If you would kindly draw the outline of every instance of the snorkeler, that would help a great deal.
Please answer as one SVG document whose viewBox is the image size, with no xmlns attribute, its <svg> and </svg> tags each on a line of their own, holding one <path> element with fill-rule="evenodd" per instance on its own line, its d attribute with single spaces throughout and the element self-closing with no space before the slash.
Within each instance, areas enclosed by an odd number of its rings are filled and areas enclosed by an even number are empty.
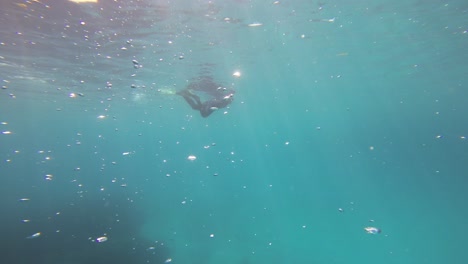
<svg viewBox="0 0 468 264">
<path fill-rule="evenodd" d="M 182 96 L 191 107 L 193 109 L 199 111 L 202 117 L 207 117 L 215 111 L 220 108 L 224 108 L 228 106 L 233 100 L 234 91 L 222 87 L 218 85 L 213 82 L 212 78 L 208 77 L 203 77 L 199 79 L 199 81 L 190 83 L 184 90 L 177 92 L 178 95 Z M 200 96 L 197 95 L 196 92 L 202 92 L 209 96 L 210 98 L 203 102 L 201 101 Z"/>
</svg>

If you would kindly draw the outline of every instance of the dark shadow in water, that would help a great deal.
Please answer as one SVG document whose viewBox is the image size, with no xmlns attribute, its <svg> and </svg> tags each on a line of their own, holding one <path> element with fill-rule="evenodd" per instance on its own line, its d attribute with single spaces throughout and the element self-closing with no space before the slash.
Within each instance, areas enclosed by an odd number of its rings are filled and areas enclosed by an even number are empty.
<svg viewBox="0 0 468 264">
<path fill-rule="evenodd" d="M 95 264 L 110 263 L 114 264 L 145 263 L 162 263 L 171 256 L 168 248 L 142 237 L 138 234 L 144 218 L 128 200 L 123 198 L 111 198 L 106 201 L 89 199 L 83 199 L 73 205 L 69 205 L 59 210 L 53 210 L 53 205 L 46 208 L 29 208 L 28 210 L 35 218 L 29 223 L 21 223 L 18 212 L 2 216 L 0 248 L 0 263 L 30 264 Z M 108 236 L 108 241 L 101 243 L 95 242 L 96 238 L 104 235 Z M 37 238 L 27 239 L 26 237 L 40 231 L 42 235 Z M 59 214 L 50 212 L 60 212 Z"/>
</svg>

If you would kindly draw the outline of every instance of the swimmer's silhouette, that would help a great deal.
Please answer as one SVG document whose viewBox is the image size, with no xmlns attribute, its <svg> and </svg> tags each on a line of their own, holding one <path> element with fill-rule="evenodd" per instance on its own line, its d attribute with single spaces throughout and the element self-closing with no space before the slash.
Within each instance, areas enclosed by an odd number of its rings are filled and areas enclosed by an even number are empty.
<svg viewBox="0 0 468 264">
<path fill-rule="evenodd" d="M 201 77 L 196 81 L 192 82 L 183 90 L 176 93 L 181 96 L 182 96 L 191 107 L 193 109 L 199 111 L 202 117 L 207 117 L 215 111 L 220 108 L 224 108 L 228 106 L 233 100 L 234 90 L 221 87 L 221 86 L 215 83 L 211 77 Z M 199 95 L 200 92 L 205 94 L 209 98 L 202 102 Z"/>
</svg>

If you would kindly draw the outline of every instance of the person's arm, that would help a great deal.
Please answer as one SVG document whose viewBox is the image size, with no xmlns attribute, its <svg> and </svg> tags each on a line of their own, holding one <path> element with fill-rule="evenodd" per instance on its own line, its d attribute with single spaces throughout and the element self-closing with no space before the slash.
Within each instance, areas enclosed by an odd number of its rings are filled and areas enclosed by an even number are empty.
<svg viewBox="0 0 468 264">
<path fill-rule="evenodd" d="M 207 117 L 208 116 L 216 110 L 220 108 L 224 108 L 228 106 L 233 100 L 233 94 L 227 94 L 229 95 L 225 95 L 222 99 L 216 98 L 212 99 L 205 102 L 201 105 L 200 112 L 203 117 Z"/>
</svg>

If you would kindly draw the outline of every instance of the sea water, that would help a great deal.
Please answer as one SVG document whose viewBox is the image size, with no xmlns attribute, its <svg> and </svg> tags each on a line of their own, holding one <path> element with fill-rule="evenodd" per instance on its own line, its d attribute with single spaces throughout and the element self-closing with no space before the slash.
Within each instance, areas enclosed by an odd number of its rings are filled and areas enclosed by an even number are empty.
<svg viewBox="0 0 468 264">
<path fill-rule="evenodd" d="M 0 5 L 0 147 L 1 263 L 244 263 L 396 263 L 462 263 L 468 257 L 465 249 L 467 208 L 467 138 L 468 10 L 465 1 L 249 1 L 237 0 L 215 1 L 77 1 L 56 0 L 50 1 L 3 1 Z M 235 90 L 234 102 L 204 119 L 176 93 L 200 77 L 209 77 L 221 86 Z"/>
</svg>

